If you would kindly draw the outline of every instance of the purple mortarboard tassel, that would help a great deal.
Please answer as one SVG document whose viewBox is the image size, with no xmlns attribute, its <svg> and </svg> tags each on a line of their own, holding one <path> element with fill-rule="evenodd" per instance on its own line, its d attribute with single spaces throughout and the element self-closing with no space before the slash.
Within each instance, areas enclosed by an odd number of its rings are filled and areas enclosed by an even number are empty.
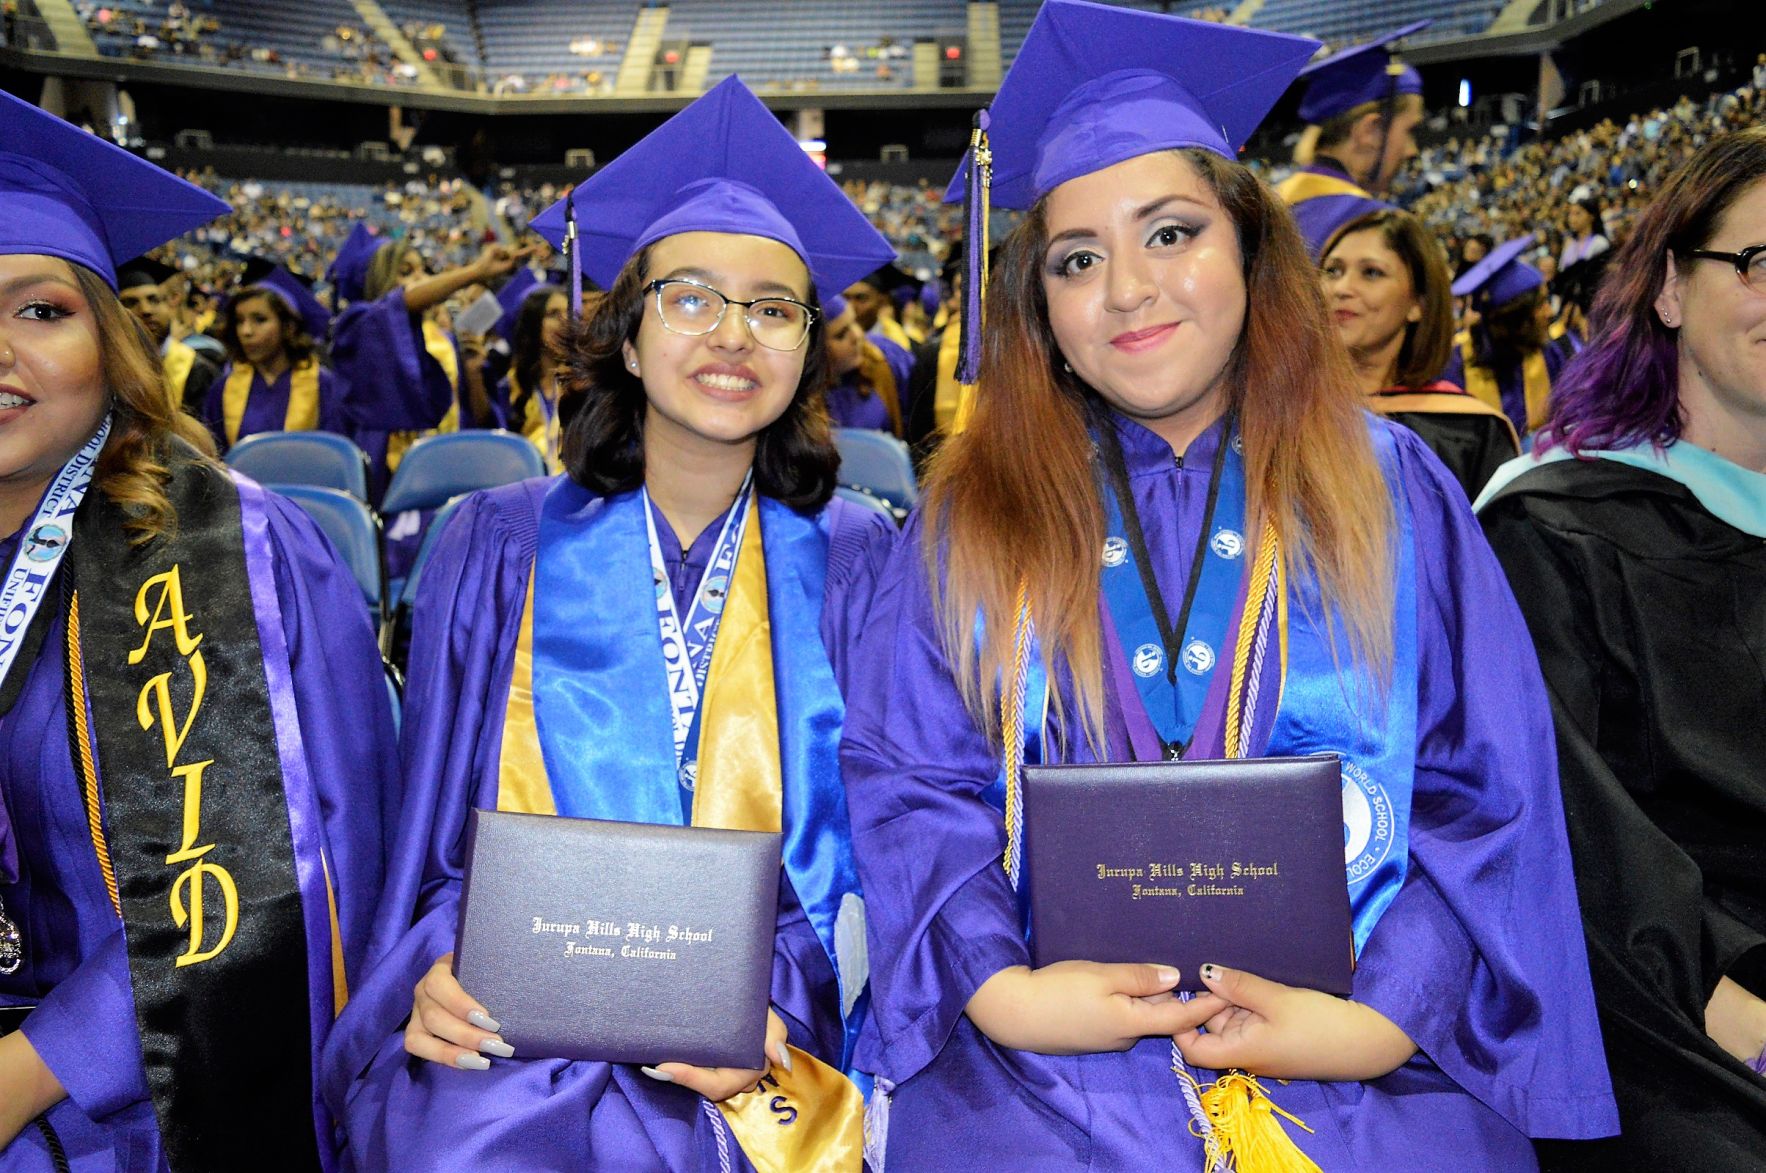
<svg viewBox="0 0 1766 1173">
<path fill-rule="evenodd" d="M 582 283 L 581 250 L 575 209 L 573 188 L 566 196 L 566 229 L 565 248 L 568 258 L 569 285 L 568 292 L 570 316 L 573 321 L 580 320 L 582 307 Z"/>
<path fill-rule="evenodd" d="M 987 266 L 989 209 L 988 205 L 991 176 L 991 154 L 987 134 L 990 124 L 989 112 L 984 108 L 976 113 L 973 126 L 965 199 L 966 208 L 964 292 L 957 376 L 960 384 L 973 386 L 978 379 L 981 353 L 984 289 Z"/>
</svg>

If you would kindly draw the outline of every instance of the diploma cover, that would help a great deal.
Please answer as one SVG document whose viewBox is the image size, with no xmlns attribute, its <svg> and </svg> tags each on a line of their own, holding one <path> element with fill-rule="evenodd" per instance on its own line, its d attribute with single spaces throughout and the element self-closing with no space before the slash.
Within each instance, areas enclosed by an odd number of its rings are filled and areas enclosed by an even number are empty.
<svg viewBox="0 0 1766 1173">
<path fill-rule="evenodd" d="M 674 1061 L 709 1067 L 766 1069 L 765 1042 L 781 862 L 780 834 L 473 810 L 467 823 L 467 869 L 461 901 L 454 967 L 459 982 L 501 1023 L 501 1034 L 519 1056 L 646 1064 Z"/>
<path fill-rule="evenodd" d="M 1031 943 L 1036 966 L 1067 960 L 1162 963 L 1180 968 L 1183 990 L 1203 990 L 1198 970 L 1205 962 L 1241 969 L 1272 980 L 1340 995 L 1349 994 L 1354 954 L 1344 863 L 1342 773 L 1336 754 L 1303 757 L 1027 767 L 1024 772 L 1025 850 L 1031 907 Z"/>
</svg>

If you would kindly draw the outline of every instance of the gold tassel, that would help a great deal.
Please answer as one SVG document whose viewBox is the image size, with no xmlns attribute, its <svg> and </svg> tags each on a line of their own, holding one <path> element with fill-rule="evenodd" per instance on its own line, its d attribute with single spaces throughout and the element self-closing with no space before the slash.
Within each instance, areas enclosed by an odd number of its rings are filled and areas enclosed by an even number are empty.
<svg viewBox="0 0 1766 1173">
<path fill-rule="evenodd" d="M 1205 1141 L 1207 1157 L 1204 1173 L 1323 1173 L 1320 1169 L 1298 1146 L 1275 1117 L 1281 1116 L 1311 1134 L 1312 1128 L 1274 1103 L 1256 1078 L 1240 1071 L 1222 1075 L 1213 1085 L 1200 1092 L 1200 1102 L 1212 1129 Z M 1179 1071 L 1180 1076 L 1195 1082 L 1186 1072 Z"/>
</svg>

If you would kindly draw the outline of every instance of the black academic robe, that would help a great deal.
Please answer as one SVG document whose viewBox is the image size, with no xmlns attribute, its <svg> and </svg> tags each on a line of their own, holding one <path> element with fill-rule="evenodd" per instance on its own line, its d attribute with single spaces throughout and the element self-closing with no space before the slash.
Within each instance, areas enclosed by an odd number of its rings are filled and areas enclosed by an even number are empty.
<svg viewBox="0 0 1766 1173">
<path fill-rule="evenodd" d="M 1530 625 L 1552 697 L 1566 814 L 1599 1010 L 1623 1131 L 1615 1141 L 1541 1148 L 1546 1169 L 1759 1170 L 1766 1167 L 1766 1082 L 1717 1046 L 1703 1031 L 1703 1012 L 1720 976 L 1766 998 L 1766 541 L 1717 520 L 1683 485 L 1653 472 L 1600 460 L 1549 464 L 1525 473 L 1483 507 L 1481 519 Z"/>
<path fill-rule="evenodd" d="M 1370 408 L 1417 433 L 1442 461 L 1465 490 L 1469 500 L 1474 500 L 1499 467 L 1520 453 L 1515 430 L 1506 416 L 1452 384 L 1439 383 L 1421 389 L 1395 388 L 1371 395 L 1369 401 Z"/>
</svg>

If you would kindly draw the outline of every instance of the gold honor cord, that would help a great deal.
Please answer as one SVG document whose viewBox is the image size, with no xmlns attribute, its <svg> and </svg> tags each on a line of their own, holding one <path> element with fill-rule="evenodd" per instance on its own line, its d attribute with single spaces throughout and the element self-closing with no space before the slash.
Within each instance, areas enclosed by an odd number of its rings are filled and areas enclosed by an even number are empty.
<svg viewBox="0 0 1766 1173">
<path fill-rule="evenodd" d="M 75 591 L 70 600 L 66 634 L 66 648 L 69 702 L 73 718 L 77 758 L 76 765 L 82 782 L 89 832 L 110 901 L 120 920 L 122 916 L 118 886 L 103 825 L 99 784 L 92 748 L 92 740 L 87 718 L 85 677 L 81 652 L 79 594 Z"/>
<path fill-rule="evenodd" d="M 1549 370 L 1543 351 L 1534 351 L 1522 361 L 1522 375 L 1528 432 L 1536 430 L 1545 423 L 1551 387 Z M 1474 362 L 1475 353 L 1469 332 L 1463 332 L 1456 337 L 1462 356 L 1467 392 L 1489 406 L 1503 412 L 1501 389 L 1493 371 Z"/>
<path fill-rule="evenodd" d="M 290 431 L 316 430 L 319 424 L 320 370 L 318 362 L 310 357 L 289 371 L 290 393 L 281 430 Z M 250 364 L 240 363 L 233 367 L 223 387 L 223 428 L 229 447 L 238 441 L 256 372 Z"/>
<path fill-rule="evenodd" d="M 1242 711 L 1251 655 L 1263 609 L 1273 584 L 1279 591 L 1279 542 L 1273 525 L 1265 521 L 1239 625 L 1230 681 L 1225 722 L 1224 752 L 1227 759 L 1247 756 L 1247 738 L 1256 714 Z M 1286 618 L 1284 605 L 1279 620 L 1279 636 L 1282 653 L 1282 677 L 1286 675 Z"/>
<path fill-rule="evenodd" d="M 692 825 L 774 833 L 782 829 L 782 784 L 765 566 L 759 511 L 754 510 L 737 559 L 701 704 L 702 740 L 698 780 L 694 791 Z M 863 1100 L 857 1088 L 841 1073 L 805 1051 L 790 1046 L 791 1071 L 774 1064 L 757 1088 L 716 1105 L 749 1160 L 763 1173 L 858 1173 L 863 1151 Z M 533 703 L 533 576 L 532 571 L 518 640 L 500 758 L 498 810 L 556 815 L 556 806 L 546 777 Z"/>
</svg>

